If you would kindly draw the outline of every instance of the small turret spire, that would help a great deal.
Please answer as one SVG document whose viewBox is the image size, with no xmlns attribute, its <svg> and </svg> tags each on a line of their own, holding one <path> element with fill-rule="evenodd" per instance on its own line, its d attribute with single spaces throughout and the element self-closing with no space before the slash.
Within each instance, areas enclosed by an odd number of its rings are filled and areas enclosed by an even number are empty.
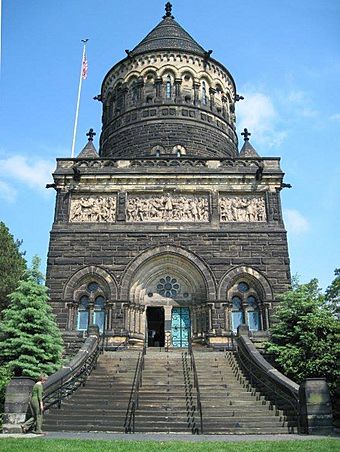
<svg viewBox="0 0 340 452">
<path fill-rule="evenodd" d="M 169 18 L 174 19 L 174 16 L 172 14 L 172 4 L 169 2 L 167 2 L 165 6 L 165 9 L 166 13 L 163 17 L 163 19 L 168 18 L 166 17 L 171 17 Z"/>
</svg>

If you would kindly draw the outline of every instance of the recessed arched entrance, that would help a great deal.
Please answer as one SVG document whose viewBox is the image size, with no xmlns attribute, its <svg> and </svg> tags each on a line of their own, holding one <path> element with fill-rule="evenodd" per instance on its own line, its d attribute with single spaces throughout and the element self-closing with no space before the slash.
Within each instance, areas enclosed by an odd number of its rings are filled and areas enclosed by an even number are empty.
<svg viewBox="0 0 340 452">
<path fill-rule="evenodd" d="M 129 335 L 146 341 L 149 347 L 157 344 L 176 347 L 187 347 L 189 338 L 200 339 L 205 338 L 208 313 L 207 298 L 207 284 L 206 277 L 198 266 L 186 256 L 175 253 L 160 253 L 153 256 L 148 256 L 136 269 L 130 280 L 129 297 L 129 305 L 127 310 Z"/>
</svg>

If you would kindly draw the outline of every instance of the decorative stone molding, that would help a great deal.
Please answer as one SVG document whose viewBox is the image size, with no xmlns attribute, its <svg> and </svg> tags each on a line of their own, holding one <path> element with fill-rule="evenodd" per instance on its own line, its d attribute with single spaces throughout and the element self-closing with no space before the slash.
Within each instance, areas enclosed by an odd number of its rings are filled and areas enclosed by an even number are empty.
<svg viewBox="0 0 340 452">
<path fill-rule="evenodd" d="M 224 196 L 219 199 L 220 222 L 266 222 L 266 216 L 265 201 L 263 197 L 245 196 L 240 197 L 232 196 Z"/>
<path fill-rule="evenodd" d="M 75 223 L 94 223 L 115 222 L 116 210 L 116 197 L 108 196 L 84 196 L 82 197 L 72 198 L 70 210 L 69 221 Z"/>
<path fill-rule="evenodd" d="M 85 168 L 98 168 L 113 167 L 117 167 L 117 161 L 113 160 L 105 159 L 83 159 L 78 161 L 73 165 L 80 168 L 84 167 Z"/>
<path fill-rule="evenodd" d="M 208 196 L 181 195 L 177 196 L 168 194 L 164 196 L 140 196 L 128 197 L 127 204 L 127 222 L 138 222 L 209 222 Z"/>
<path fill-rule="evenodd" d="M 131 167 L 172 167 L 176 166 L 187 167 L 203 167 L 207 166 L 207 162 L 205 160 L 197 159 L 181 159 L 178 158 L 174 159 L 157 159 L 133 160 L 131 162 Z"/>
</svg>

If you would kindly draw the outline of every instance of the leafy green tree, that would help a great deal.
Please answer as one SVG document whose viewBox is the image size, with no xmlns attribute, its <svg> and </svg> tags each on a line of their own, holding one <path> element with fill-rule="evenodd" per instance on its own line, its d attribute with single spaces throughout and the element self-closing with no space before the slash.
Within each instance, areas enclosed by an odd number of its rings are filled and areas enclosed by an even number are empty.
<svg viewBox="0 0 340 452">
<path fill-rule="evenodd" d="M 340 268 L 334 270 L 335 277 L 330 286 L 326 289 L 325 296 L 326 301 L 329 305 L 334 314 L 338 317 L 339 320 L 340 316 Z"/>
<path fill-rule="evenodd" d="M 35 256 L 31 269 L 27 271 L 25 276 L 20 282 L 16 290 L 9 295 L 10 305 L 4 312 L 3 320 L 0 324 L 0 363 L 16 374 L 35 377 L 42 373 L 51 374 L 60 367 L 62 351 L 62 341 L 60 333 L 48 302 L 47 288 L 42 284 L 43 278 L 39 270 L 40 259 Z"/>
<path fill-rule="evenodd" d="M 335 382 L 339 372 L 336 363 L 340 355 L 339 332 L 339 325 L 326 302 L 318 286 L 318 281 L 314 279 L 307 284 L 295 284 L 293 289 L 283 294 L 280 305 L 277 311 L 277 323 L 271 328 L 271 339 L 266 346 L 268 352 L 272 353 L 277 365 L 285 374 L 298 383 L 302 382 L 305 378 L 325 377 L 331 389 L 335 389 Z"/>
<path fill-rule="evenodd" d="M 17 240 L 15 241 L 9 230 L 3 222 L 0 222 L 0 301 L 0 312 L 8 306 L 9 302 L 8 295 L 16 289 L 18 282 L 23 275 L 26 269 L 26 262 L 23 256 L 24 254 L 19 249 L 22 242 Z"/>
</svg>

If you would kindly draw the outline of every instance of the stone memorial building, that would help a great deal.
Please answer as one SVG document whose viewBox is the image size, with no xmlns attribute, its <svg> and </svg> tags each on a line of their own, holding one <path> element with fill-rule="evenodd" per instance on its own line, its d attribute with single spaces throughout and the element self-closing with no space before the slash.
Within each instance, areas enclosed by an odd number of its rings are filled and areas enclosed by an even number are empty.
<svg viewBox="0 0 340 452">
<path fill-rule="evenodd" d="M 87 144 L 76 158 L 59 158 L 53 175 L 56 194 L 55 216 L 49 244 L 47 279 L 53 309 L 67 344 L 71 348 L 83 336 L 89 325 L 96 324 L 105 335 L 107 345 L 120 343 L 176 346 L 186 347 L 189 340 L 209 345 L 224 344 L 241 323 L 247 324 L 254 337 L 265 335 L 272 322 L 279 295 L 289 287 L 290 275 L 287 242 L 280 204 L 280 191 L 285 186 L 279 157 L 261 157 L 250 143 L 247 129 L 242 133 L 244 142 L 239 148 L 236 130 L 235 103 L 242 100 L 236 89 L 235 81 L 224 65 L 212 57 L 212 51 L 203 49 L 172 17 L 171 5 L 167 3 L 165 16 L 147 36 L 105 75 L 97 100 L 102 103 L 102 129 L 98 151 L 93 144 L 94 131 L 90 128 Z"/>
</svg>

